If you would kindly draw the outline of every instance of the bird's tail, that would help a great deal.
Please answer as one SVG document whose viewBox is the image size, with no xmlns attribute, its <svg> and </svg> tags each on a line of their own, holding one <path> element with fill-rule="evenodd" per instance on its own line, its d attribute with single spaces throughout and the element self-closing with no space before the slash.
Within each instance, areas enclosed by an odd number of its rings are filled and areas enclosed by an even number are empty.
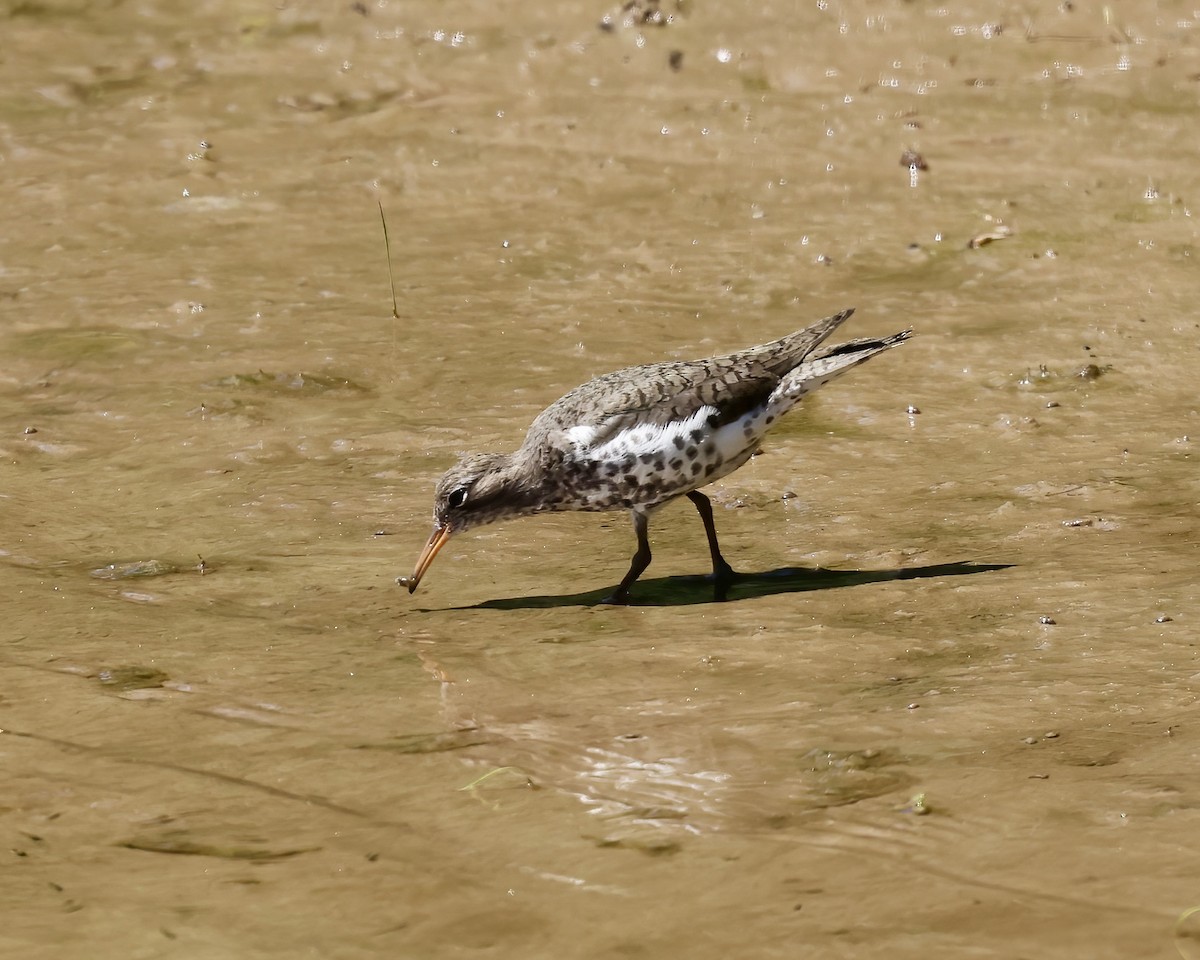
<svg viewBox="0 0 1200 960">
<path fill-rule="evenodd" d="M 802 363 L 784 376 L 775 391 L 775 398 L 794 402 L 849 370 L 865 362 L 878 354 L 907 340 L 913 332 L 909 329 L 883 338 L 862 338 L 817 350 L 807 356 Z"/>
</svg>

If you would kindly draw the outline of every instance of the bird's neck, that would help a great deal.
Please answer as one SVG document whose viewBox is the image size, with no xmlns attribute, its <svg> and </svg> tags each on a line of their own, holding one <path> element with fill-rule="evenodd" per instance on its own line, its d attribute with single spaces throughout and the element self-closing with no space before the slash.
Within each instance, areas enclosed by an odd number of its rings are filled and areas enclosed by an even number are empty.
<svg viewBox="0 0 1200 960">
<path fill-rule="evenodd" d="M 514 453 L 497 457 L 495 479 L 503 487 L 505 504 L 514 516 L 526 515 L 568 508 L 563 502 L 562 483 L 564 479 L 561 462 L 549 463 L 536 451 L 523 448 Z"/>
</svg>

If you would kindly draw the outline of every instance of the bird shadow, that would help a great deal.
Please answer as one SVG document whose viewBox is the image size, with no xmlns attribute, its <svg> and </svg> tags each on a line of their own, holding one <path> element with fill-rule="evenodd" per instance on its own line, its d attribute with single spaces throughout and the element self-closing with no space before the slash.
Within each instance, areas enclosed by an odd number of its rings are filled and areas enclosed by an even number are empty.
<svg viewBox="0 0 1200 960">
<path fill-rule="evenodd" d="M 895 569 L 863 570 L 837 570 L 789 567 L 760 572 L 736 574 L 723 601 L 715 598 L 711 576 L 678 576 L 639 580 L 634 586 L 627 606 L 679 606 L 748 600 L 766 596 L 855 586 L 888 581 L 965 576 L 1008 569 L 1013 564 L 990 564 L 965 561 Z M 450 608 L 457 610 L 490 609 L 539 609 L 560 607 L 600 605 L 612 592 L 612 587 L 571 594 L 514 597 L 490 600 L 467 606 Z"/>
</svg>

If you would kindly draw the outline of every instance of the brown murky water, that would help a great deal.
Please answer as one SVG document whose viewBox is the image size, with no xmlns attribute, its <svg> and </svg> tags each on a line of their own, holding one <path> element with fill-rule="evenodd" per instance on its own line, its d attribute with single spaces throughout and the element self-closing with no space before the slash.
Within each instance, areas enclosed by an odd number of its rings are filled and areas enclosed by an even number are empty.
<svg viewBox="0 0 1200 960">
<path fill-rule="evenodd" d="M 603 4 L 351 3 L 140 5 L 0 2 L 0 397 L 0 676 L 3 955 L 29 957 L 851 957 L 1200 958 L 1200 742 L 1197 560 L 1197 184 L 1200 12 L 1193 3 L 689 3 L 665 25 L 630 25 Z M 624 572 L 633 543 L 625 516 L 555 516 L 492 527 L 454 541 L 413 598 L 395 585 L 427 536 L 432 483 L 460 449 L 511 449 L 537 410 L 586 377 L 637 361 L 703 355 L 773 338 L 847 304 L 859 307 L 849 335 L 917 328 L 918 338 L 833 385 L 786 421 L 761 457 L 713 489 L 726 556 L 745 572 L 788 571 L 708 604 L 704 539 L 689 505 L 668 508 L 654 526 L 655 560 L 630 609 L 593 606 Z M 376 200 L 387 210 L 401 318 L 393 319 Z"/>
</svg>

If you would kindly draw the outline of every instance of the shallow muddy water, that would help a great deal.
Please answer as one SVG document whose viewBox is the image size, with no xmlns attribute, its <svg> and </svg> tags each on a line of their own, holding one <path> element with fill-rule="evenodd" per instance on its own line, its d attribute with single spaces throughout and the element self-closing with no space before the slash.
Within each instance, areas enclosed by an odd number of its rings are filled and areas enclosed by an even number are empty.
<svg viewBox="0 0 1200 960">
<path fill-rule="evenodd" d="M 600 4 L 348 3 L 140 5 L 0 2 L 0 558 L 0 752 L 4 955 L 55 958 L 453 957 L 1200 958 L 1200 735 L 1197 585 L 1197 184 L 1200 9 L 1185 3 L 664 3 L 664 26 Z M 656 558 L 625 609 L 595 605 L 624 574 L 634 540 L 625 515 L 555 515 L 487 527 L 452 541 L 413 597 L 396 585 L 428 536 L 433 484 L 459 451 L 514 449 L 536 412 L 584 379 L 631 363 L 709 355 L 772 339 L 848 305 L 859 308 L 846 335 L 918 334 L 810 399 L 772 433 L 762 455 L 711 489 L 726 558 L 753 578 L 712 604 L 703 534 L 689 504 L 666 507 L 651 528 Z M 386 210 L 398 306 L 394 317 L 378 205 Z"/>
</svg>

